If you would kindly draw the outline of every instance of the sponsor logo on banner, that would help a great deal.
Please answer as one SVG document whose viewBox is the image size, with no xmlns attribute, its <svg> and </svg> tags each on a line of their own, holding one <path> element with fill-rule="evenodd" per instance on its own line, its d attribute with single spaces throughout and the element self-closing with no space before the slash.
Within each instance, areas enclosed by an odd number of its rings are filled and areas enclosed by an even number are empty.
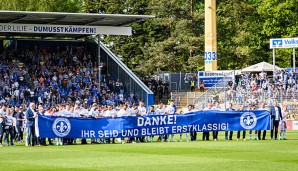
<svg viewBox="0 0 298 171">
<path fill-rule="evenodd" d="M 64 137 L 68 135 L 70 133 L 71 129 L 71 125 L 68 119 L 66 118 L 56 118 L 52 126 L 53 131 L 56 135 L 60 137 Z"/>
<path fill-rule="evenodd" d="M 257 122 L 257 118 L 254 113 L 250 112 L 246 112 L 242 114 L 240 118 L 240 125 L 245 129 L 252 129 L 256 126 Z"/>
</svg>

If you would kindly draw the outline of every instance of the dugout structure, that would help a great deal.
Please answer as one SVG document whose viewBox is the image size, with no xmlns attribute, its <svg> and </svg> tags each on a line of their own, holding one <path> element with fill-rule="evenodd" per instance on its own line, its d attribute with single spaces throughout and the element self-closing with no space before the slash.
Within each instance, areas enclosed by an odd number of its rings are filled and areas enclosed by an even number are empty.
<svg viewBox="0 0 298 171">
<path fill-rule="evenodd" d="M 154 94 L 117 56 L 108 49 L 106 45 L 99 41 L 100 35 L 132 35 L 132 29 L 129 25 L 133 23 L 144 21 L 155 17 L 154 16 L 144 15 L 129 15 L 107 14 L 72 13 L 50 12 L 39 12 L 17 11 L 0 11 L 0 52 L 3 45 L 3 41 L 8 40 L 18 42 L 20 42 L 15 44 L 27 44 L 39 42 L 67 42 L 82 43 L 82 42 L 90 44 L 90 47 L 95 47 L 98 58 L 98 64 L 99 74 L 101 71 L 102 63 L 104 63 L 108 74 L 115 80 L 119 79 L 121 81 L 125 84 L 128 92 L 135 94 L 138 99 L 143 99 L 147 107 L 154 103 Z M 90 41 L 80 40 L 87 37 L 92 37 Z M 16 45 L 15 48 L 19 48 Z"/>
</svg>

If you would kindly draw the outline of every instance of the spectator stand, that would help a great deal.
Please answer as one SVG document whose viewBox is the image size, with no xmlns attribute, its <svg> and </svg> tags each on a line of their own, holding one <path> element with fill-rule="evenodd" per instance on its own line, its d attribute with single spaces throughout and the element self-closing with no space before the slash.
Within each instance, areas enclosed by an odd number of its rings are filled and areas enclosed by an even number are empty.
<svg viewBox="0 0 298 171">
<path fill-rule="evenodd" d="M 44 95 L 52 94 L 47 103 L 63 103 L 72 98 L 76 100 L 91 101 L 87 96 L 80 98 L 80 95 L 88 93 L 87 88 L 85 92 L 80 87 L 84 88 L 88 87 L 91 92 L 99 87 L 98 82 L 101 81 L 101 91 L 109 91 L 108 83 L 103 81 L 110 80 L 111 84 L 122 88 L 116 89 L 117 95 L 126 93 L 128 99 L 133 98 L 136 102 L 139 99 L 144 99 L 147 107 L 152 104 L 153 94 L 118 58 L 101 43 L 99 44 L 94 39 L 91 41 L 72 41 L 70 45 L 65 45 L 71 42 L 62 40 L 66 40 L 83 38 L 88 36 L 105 34 L 114 35 L 131 35 L 131 28 L 126 25 L 152 18 L 154 16 L 126 15 L 92 14 L 58 13 L 52 12 L 31 12 L 9 11 L 0 11 L 0 17 L 2 30 L 0 35 L 3 52 L 1 56 L 3 60 L 1 64 L 2 73 L 6 79 L 1 81 L 1 88 L 5 90 L 1 95 L 3 100 L 8 101 L 15 104 L 15 100 L 19 101 L 20 99 L 27 103 L 30 101 L 40 102 L 47 98 Z M 69 94 L 68 84 L 72 82 L 64 78 L 64 76 L 69 77 L 66 73 L 63 73 L 64 69 L 76 76 L 74 80 L 76 90 Z M 34 47 L 32 47 L 34 41 L 30 38 L 31 43 L 27 44 L 24 42 L 23 37 L 40 37 L 44 40 L 35 43 Z M 4 40 L 13 42 L 9 49 L 3 50 Z M 12 92 L 12 88 L 16 88 L 18 85 L 17 92 Z M 42 46 L 59 48 L 54 50 Z M 47 79 L 44 77 L 50 77 L 48 72 L 52 73 L 51 78 Z M 9 93 L 13 99 L 5 96 Z M 86 76 L 86 68 L 90 77 Z M 18 97 L 14 97 L 13 93 L 17 93 Z M 53 41 L 53 39 L 59 39 L 59 41 Z M 18 70 L 20 71 L 9 72 L 13 70 Z M 71 24 L 75 25 L 72 27 L 68 26 Z M 75 66 L 72 71 L 71 66 Z M 104 74 L 100 74 L 101 69 Z M 86 82 L 90 82 L 86 87 Z M 23 66 L 17 66 L 18 63 Z M 112 70 L 117 68 L 116 72 Z M 6 36 L 10 36 L 8 40 Z M 18 61 L 15 59 L 17 55 Z M 16 62 L 12 63 L 10 61 Z"/>
</svg>

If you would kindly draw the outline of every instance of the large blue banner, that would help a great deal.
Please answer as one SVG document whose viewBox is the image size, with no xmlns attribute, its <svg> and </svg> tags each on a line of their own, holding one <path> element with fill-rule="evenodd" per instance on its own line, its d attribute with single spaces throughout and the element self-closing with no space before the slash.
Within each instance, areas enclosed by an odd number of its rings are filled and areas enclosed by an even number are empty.
<svg viewBox="0 0 298 171">
<path fill-rule="evenodd" d="M 175 134 L 191 132 L 223 131 L 250 130 L 270 130 L 270 114 L 266 111 L 233 111 L 229 112 L 211 111 L 200 111 L 191 113 L 176 115 L 164 115 L 141 117 L 133 117 L 109 118 L 102 118 L 96 119 L 56 117 L 38 116 L 38 124 L 40 137 L 44 137 L 53 138 L 57 137 L 64 138 L 108 138 L 131 137 L 149 136 L 167 134 Z"/>
</svg>

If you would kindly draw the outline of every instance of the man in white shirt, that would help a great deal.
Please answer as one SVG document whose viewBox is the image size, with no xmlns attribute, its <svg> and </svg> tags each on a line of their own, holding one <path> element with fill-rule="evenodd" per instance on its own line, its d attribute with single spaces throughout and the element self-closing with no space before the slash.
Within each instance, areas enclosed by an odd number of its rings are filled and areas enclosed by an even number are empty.
<svg viewBox="0 0 298 171">
<path fill-rule="evenodd" d="M 174 101 L 172 100 L 171 99 L 170 104 L 167 108 L 166 110 L 166 114 L 175 114 L 175 112 Z M 174 134 L 171 134 L 171 140 L 172 142 L 176 142 L 174 139 Z"/>
<path fill-rule="evenodd" d="M 91 108 L 88 114 L 88 117 L 94 118 L 98 118 L 99 111 L 98 110 L 98 105 L 95 103 L 94 103 Z"/>
<path fill-rule="evenodd" d="M 268 112 L 268 109 L 263 101 L 262 103 L 261 101 L 260 108 L 257 110 L 267 110 Z M 264 140 L 266 139 L 266 130 L 263 131 L 262 140 Z M 260 131 L 259 129 L 258 134 L 259 140 L 261 137 L 261 129 Z"/>
<path fill-rule="evenodd" d="M 216 101 L 215 106 L 212 107 L 212 111 L 213 110 L 223 111 L 220 106 L 219 102 L 217 102 Z M 214 141 L 218 141 L 218 131 L 213 131 L 212 133 L 213 139 Z"/>
<path fill-rule="evenodd" d="M 163 102 L 159 102 L 158 107 L 155 111 L 156 115 L 165 115 L 166 111 L 164 107 L 164 106 Z M 160 135 L 158 139 L 157 138 L 158 143 L 160 141 L 166 141 L 167 139 L 167 135 Z"/>
<path fill-rule="evenodd" d="M 209 141 L 209 137 L 210 135 L 209 131 L 205 131 L 207 132 L 203 132 L 203 135 L 202 140 L 205 141 L 205 140 Z M 208 103 L 207 107 L 206 107 L 202 110 L 205 111 L 212 110 L 213 106 L 212 107 L 212 103 Z"/>
<path fill-rule="evenodd" d="M 117 117 L 117 111 L 114 109 L 112 104 L 109 104 L 108 107 L 107 111 L 105 113 L 105 117 L 109 117 L 113 118 Z"/>
<path fill-rule="evenodd" d="M 129 116 L 128 109 L 127 105 L 124 105 L 119 111 L 117 115 L 118 117 Z"/>
<path fill-rule="evenodd" d="M 158 107 L 155 111 L 156 115 L 164 115 L 165 114 L 165 110 L 164 106 L 162 102 L 159 102 Z"/>
<path fill-rule="evenodd" d="M 186 114 L 192 112 L 193 107 L 194 109 L 193 105 L 189 104 L 187 109 L 184 111 L 183 110 L 183 114 Z M 195 132 L 191 132 L 190 135 L 191 133 L 191 142 L 195 136 L 195 140 L 196 139 L 196 135 L 197 133 Z M 188 138 L 189 132 L 188 134 L 187 132 L 186 135 L 186 142 L 189 142 Z M 182 132 L 180 135 L 180 142 L 182 142 Z"/>
<path fill-rule="evenodd" d="M 72 117 L 73 114 L 70 109 L 70 105 L 68 103 L 65 107 L 64 113 L 65 117 Z"/>
<path fill-rule="evenodd" d="M 16 101 L 19 102 L 20 92 L 18 89 L 16 89 L 13 94 L 16 98 Z"/>
<path fill-rule="evenodd" d="M 138 110 L 141 116 L 146 116 L 147 114 L 146 108 L 144 106 L 144 102 L 145 101 L 141 100 L 138 107 Z"/>
<path fill-rule="evenodd" d="M 76 101 L 75 104 L 73 113 L 72 117 L 80 117 L 80 114 L 82 110 L 82 108 L 79 101 Z"/>
<path fill-rule="evenodd" d="M 114 108 L 113 110 L 113 106 L 114 105 L 110 104 L 109 103 L 107 111 L 105 113 L 105 117 L 112 118 L 113 120 L 116 116 L 117 118 L 117 112 Z M 110 141 L 110 138 L 107 138 L 106 140 L 106 144 L 107 142 L 109 145 Z M 115 138 L 113 138 L 112 141 L 113 144 L 115 144 Z"/>
</svg>

